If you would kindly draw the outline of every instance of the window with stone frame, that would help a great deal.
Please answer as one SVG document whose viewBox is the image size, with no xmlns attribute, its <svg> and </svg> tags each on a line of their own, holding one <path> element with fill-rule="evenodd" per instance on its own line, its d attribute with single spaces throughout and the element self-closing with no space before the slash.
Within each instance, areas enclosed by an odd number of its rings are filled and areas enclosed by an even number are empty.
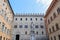
<svg viewBox="0 0 60 40">
<path fill-rule="evenodd" d="M 27 17 L 25 20 L 27 21 Z"/>
<path fill-rule="evenodd" d="M 19 28 L 23 28 L 23 25 L 19 25 Z"/>
<path fill-rule="evenodd" d="M 3 40 L 5 40 L 5 37 L 3 37 Z"/>
<path fill-rule="evenodd" d="M 36 33 L 38 36 L 38 31 Z"/>
<path fill-rule="evenodd" d="M 53 17 L 56 18 L 56 13 L 53 13 Z"/>
<path fill-rule="evenodd" d="M 27 34 L 27 31 L 25 31 L 25 34 Z"/>
<path fill-rule="evenodd" d="M 59 30 L 59 26 L 57 22 L 55 25 L 56 26 L 56 30 Z"/>
<path fill-rule="evenodd" d="M 42 25 L 40 25 L 40 28 L 44 28 L 44 26 Z"/>
<path fill-rule="evenodd" d="M 57 12 L 59 15 L 60 11 L 60 8 L 57 8 Z"/>
<path fill-rule="evenodd" d="M 56 40 L 56 36 L 54 36 L 54 40 Z"/>
<path fill-rule="evenodd" d="M 0 36 L 0 40 L 2 40 L 2 36 Z"/>
<path fill-rule="evenodd" d="M 14 25 L 14 28 L 17 28 L 17 25 Z"/>
<path fill-rule="evenodd" d="M 51 39 L 52 40 L 53 40 L 52 36 Z"/>
<path fill-rule="evenodd" d="M 52 26 L 53 33 L 55 31 L 54 26 Z"/>
<path fill-rule="evenodd" d="M 20 18 L 20 21 L 22 21 L 22 18 Z"/>
<path fill-rule="evenodd" d="M 39 26 L 37 25 L 35 25 L 35 28 L 39 28 Z"/>
<path fill-rule="evenodd" d="M 29 19 L 32 21 L 32 18 Z"/>
<path fill-rule="evenodd" d="M 49 33 L 51 33 L 51 28 L 49 28 Z"/>
<path fill-rule="evenodd" d="M 40 18 L 41 22 L 43 19 L 44 18 Z"/>
<path fill-rule="evenodd" d="M 25 25 L 25 28 L 28 28 L 28 25 Z"/>
<path fill-rule="evenodd" d="M 34 19 L 37 21 L 37 18 Z"/>
<path fill-rule="evenodd" d="M 14 19 L 17 21 L 17 18 Z"/>
<path fill-rule="evenodd" d="M 58 35 L 58 39 L 60 40 L 60 35 Z"/>
<path fill-rule="evenodd" d="M 42 36 L 44 34 L 43 30 L 42 32 Z"/>
<path fill-rule="evenodd" d="M 53 20 L 52 16 L 50 17 L 51 21 Z"/>
<path fill-rule="evenodd" d="M 48 18 L 48 24 L 50 24 L 50 20 Z"/>
</svg>

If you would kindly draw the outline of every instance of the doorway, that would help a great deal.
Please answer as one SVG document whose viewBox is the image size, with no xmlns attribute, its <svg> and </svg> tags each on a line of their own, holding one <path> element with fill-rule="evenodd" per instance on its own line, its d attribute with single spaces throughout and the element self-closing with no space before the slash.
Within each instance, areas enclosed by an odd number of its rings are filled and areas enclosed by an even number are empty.
<svg viewBox="0 0 60 40">
<path fill-rule="evenodd" d="M 16 40 L 19 40 L 19 34 L 16 35 Z"/>
</svg>

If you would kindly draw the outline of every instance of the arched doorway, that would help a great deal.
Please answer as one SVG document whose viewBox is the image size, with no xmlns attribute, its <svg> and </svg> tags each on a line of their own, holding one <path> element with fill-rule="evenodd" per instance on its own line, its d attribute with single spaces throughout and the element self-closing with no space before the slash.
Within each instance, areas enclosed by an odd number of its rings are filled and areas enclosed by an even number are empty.
<svg viewBox="0 0 60 40">
<path fill-rule="evenodd" d="M 16 35 L 16 40 L 19 40 L 19 34 Z"/>
</svg>

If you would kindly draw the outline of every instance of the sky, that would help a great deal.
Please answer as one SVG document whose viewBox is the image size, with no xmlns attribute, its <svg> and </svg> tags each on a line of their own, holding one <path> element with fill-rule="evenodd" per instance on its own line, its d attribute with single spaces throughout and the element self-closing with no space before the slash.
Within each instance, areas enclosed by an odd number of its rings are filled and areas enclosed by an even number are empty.
<svg viewBox="0 0 60 40">
<path fill-rule="evenodd" d="M 32 13 L 37 14 L 39 13 L 40 14 L 45 14 L 47 9 L 48 9 L 49 5 L 51 4 L 52 0 L 9 0 L 12 8 L 15 14 L 34 14 Z"/>
</svg>

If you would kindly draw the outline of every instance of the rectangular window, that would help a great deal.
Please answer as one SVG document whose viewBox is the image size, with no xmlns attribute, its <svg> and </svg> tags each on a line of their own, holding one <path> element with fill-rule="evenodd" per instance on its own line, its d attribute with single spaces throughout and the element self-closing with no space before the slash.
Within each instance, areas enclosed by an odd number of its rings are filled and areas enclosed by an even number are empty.
<svg viewBox="0 0 60 40">
<path fill-rule="evenodd" d="M 27 31 L 25 31 L 25 34 L 27 34 Z"/>
<path fill-rule="evenodd" d="M 3 37 L 3 40 L 5 40 L 5 37 Z"/>
<path fill-rule="evenodd" d="M 52 40 L 53 40 L 52 36 L 51 39 Z"/>
<path fill-rule="evenodd" d="M 17 18 L 14 19 L 17 21 Z"/>
<path fill-rule="evenodd" d="M 27 21 L 27 17 L 25 20 Z"/>
<path fill-rule="evenodd" d="M 50 24 L 50 20 L 48 20 L 48 24 Z"/>
<path fill-rule="evenodd" d="M 42 36 L 44 34 L 43 30 L 42 32 Z"/>
<path fill-rule="evenodd" d="M 51 33 L 51 29 L 49 29 L 50 34 Z"/>
<path fill-rule="evenodd" d="M 7 28 L 8 27 L 5 27 L 5 33 Z"/>
<path fill-rule="evenodd" d="M 59 25 L 56 23 L 55 25 L 57 30 L 59 30 Z"/>
<path fill-rule="evenodd" d="M 2 25 L 2 32 L 4 32 L 4 25 Z"/>
<path fill-rule="evenodd" d="M 28 28 L 28 25 L 25 25 L 25 28 Z"/>
<path fill-rule="evenodd" d="M 54 18 L 56 17 L 56 13 L 53 14 Z"/>
<path fill-rule="evenodd" d="M 58 35 L 59 40 L 60 40 L 60 35 Z"/>
<path fill-rule="evenodd" d="M 58 8 L 57 11 L 58 15 L 60 12 L 60 8 Z"/>
<path fill-rule="evenodd" d="M 51 22 L 53 20 L 52 16 L 51 18 L 50 16 Z"/>
<path fill-rule="evenodd" d="M 38 31 L 36 33 L 38 36 Z"/>
<path fill-rule="evenodd" d="M 36 20 L 37 22 L 37 18 L 35 18 Z"/>
<path fill-rule="evenodd" d="M 17 25 L 14 25 L 14 28 L 17 28 Z"/>
<path fill-rule="evenodd" d="M 22 18 L 20 18 L 20 21 L 22 21 Z"/>
<path fill-rule="evenodd" d="M 24 26 L 20 25 L 19 24 L 19 28 L 22 28 Z"/>
<path fill-rule="evenodd" d="M 55 31 L 54 28 L 54 26 L 52 26 L 53 33 Z"/>
<path fill-rule="evenodd" d="M 56 40 L 56 37 L 54 35 L 54 40 Z"/>
<path fill-rule="evenodd" d="M 2 36 L 0 36 L 0 40 L 2 40 Z"/>
<path fill-rule="evenodd" d="M 32 18 L 29 19 L 32 21 Z"/>
<path fill-rule="evenodd" d="M 41 21 L 44 19 L 40 18 Z"/>
<path fill-rule="evenodd" d="M 40 28 L 44 28 L 44 26 L 42 25 L 40 25 Z"/>
<path fill-rule="evenodd" d="M 35 25 L 35 28 L 39 28 L 38 25 Z"/>
</svg>

